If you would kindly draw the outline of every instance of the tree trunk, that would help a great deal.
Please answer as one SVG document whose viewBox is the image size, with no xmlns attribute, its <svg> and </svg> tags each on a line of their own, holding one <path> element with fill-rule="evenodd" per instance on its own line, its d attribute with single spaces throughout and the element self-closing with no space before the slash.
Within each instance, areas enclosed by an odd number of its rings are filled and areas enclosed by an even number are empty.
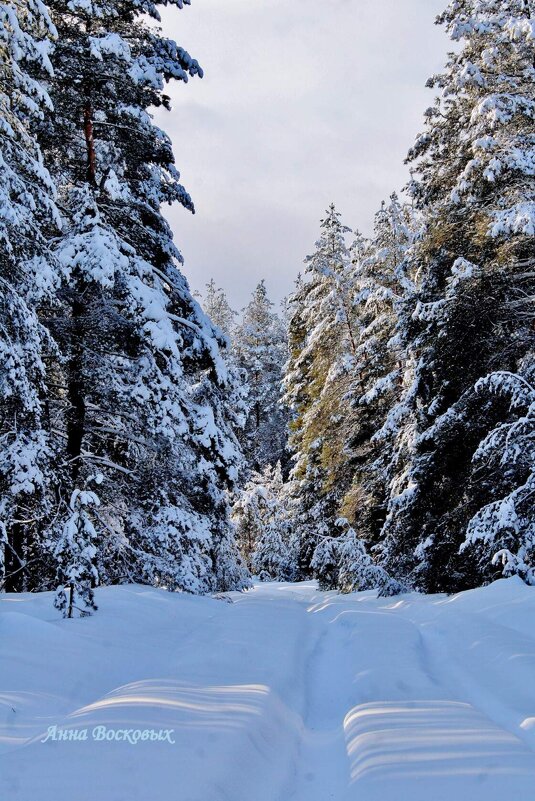
<svg viewBox="0 0 535 801">
<path fill-rule="evenodd" d="M 93 187 L 97 187 L 96 174 L 96 155 L 94 138 L 93 119 L 93 111 L 90 96 L 90 89 L 86 87 L 85 94 L 85 100 L 83 116 L 84 118 L 84 134 L 86 143 L 87 161 L 87 168 L 86 177 L 89 184 Z"/>
<path fill-rule="evenodd" d="M 86 413 L 84 377 L 83 373 L 84 359 L 84 328 L 82 322 L 84 309 L 80 290 L 71 304 L 71 339 L 70 356 L 68 366 L 68 394 L 70 406 L 67 424 L 67 452 L 71 467 L 71 473 L 73 481 L 73 489 L 76 484 L 80 469 L 80 459 L 84 434 Z M 91 187 L 96 187 L 96 156 L 93 125 L 93 110 L 91 100 L 91 85 L 86 84 L 84 92 L 83 125 L 86 144 L 87 162 L 86 178 Z"/>
<path fill-rule="evenodd" d="M 71 340 L 71 350 L 68 365 L 68 394 L 70 406 L 67 424 L 67 452 L 71 467 L 71 473 L 74 485 L 77 481 L 80 468 L 80 459 L 84 434 L 86 413 L 84 376 L 83 375 L 83 334 L 82 317 L 84 308 L 82 303 L 78 297 L 71 305 L 72 323 Z"/>
<path fill-rule="evenodd" d="M 68 607 L 67 618 L 71 619 L 73 615 L 74 595 L 74 587 L 72 583 L 69 586 L 69 602 Z"/>
</svg>

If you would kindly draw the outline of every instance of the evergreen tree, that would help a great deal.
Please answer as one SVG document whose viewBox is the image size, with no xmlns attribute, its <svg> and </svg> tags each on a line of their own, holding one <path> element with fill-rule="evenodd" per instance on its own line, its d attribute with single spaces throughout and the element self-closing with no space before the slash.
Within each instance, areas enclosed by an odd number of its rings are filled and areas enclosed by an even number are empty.
<svg viewBox="0 0 535 801">
<path fill-rule="evenodd" d="M 344 232 L 333 206 L 323 226 L 327 233 L 310 262 L 315 273 L 299 287 L 299 308 L 290 327 L 293 349 L 287 380 L 289 390 L 302 406 L 296 409 L 294 444 L 309 443 L 308 452 L 299 452 L 293 485 L 301 540 L 301 565 L 304 575 L 311 569 L 323 588 L 338 588 L 344 591 L 374 587 L 390 593 L 401 587 L 376 563 L 368 549 L 377 546 L 386 510 L 388 450 L 376 439 L 390 407 L 399 394 L 403 368 L 401 351 L 396 339 L 397 309 L 410 285 L 404 269 L 405 256 L 412 240 L 413 214 L 393 196 L 376 215 L 374 238 L 368 241 L 358 233 L 350 249 L 345 245 Z M 295 481 L 302 465 L 307 465 L 300 481 Z"/>
<path fill-rule="evenodd" d="M 199 64 L 181 48 L 143 20 L 145 13 L 158 19 L 157 5 L 129 0 L 76 1 L 54 0 L 49 5 L 60 36 L 53 55 L 54 78 L 48 82 L 55 113 L 47 115 L 39 130 L 40 143 L 53 172 L 65 218 L 62 234 L 55 242 L 55 255 L 61 267 L 60 303 L 49 310 L 49 325 L 62 357 L 54 362 L 50 409 L 62 454 L 61 497 L 80 497 L 88 477 L 98 469 L 104 475 L 95 527 L 98 569 L 102 581 L 132 580 L 198 592 L 241 587 L 248 580 L 233 545 L 226 493 L 239 468 L 239 450 L 222 402 L 228 375 L 218 349 L 223 340 L 196 303 L 180 270 L 181 258 L 159 206 L 176 201 L 193 212 L 192 201 L 181 184 L 168 137 L 153 124 L 149 110 L 169 103 L 163 91 L 166 81 L 203 75 Z M 73 513 L 66 503 L 49 534 L 51 541 L 59 541 Z"/>
<path fill-rule="evenodd" d="M 244 310 L 241 324 L 235 329 L 233 346 L 237 364 L 243 372 L 247 388 L 247 399 L 248 412 L 243 437 L 243 449 L 251 469 L 258 471 L 269 465 L 274 466 L 280 461 L 284 468 L 286 463 L 287 415 L 286 410 L 281 404 L 281 385 L 282 373 L 287 355 L 287 335 L 285 327 L 278 315 L 272 310 L 273 304 L 268 298 L 264 280 L 256 287 L 250 302 Z"/>
<path fill-rule="evenodd" d="M 292 412 L 290 445 L 295 461 L 290 489 L 295 499 L 296 524 L 300 539 L 300 569 L 302 575 L 309 575 L 314 551 L 321 537 L 331 536 L 341 501 L 351 481 L 347 469 L 348 455 L 344 448 L 349 438 L 347 411 L 348 407 L 347 395 L 350 385 L 357 343 L 357 334 L 353 312 L 351 254 L 345 238 L 351 230 L 341 223 L 339 214 L 332 204 L 321 224 L 321 234 L 314 253 L 306 259 L 305 279 L 299 281 L 296 291 L 290 302 L 294 309 L 289 331 L 290 354 L 285 373 L 285 400 Z"/>
<path fill-rule="evenodd" d="M 404 354 L 397 332 L 400 309 L 414 286 L 406 270 L 406 257 L 414 237 L 415 219 L 411 209 L 393 194 L 388 204 L 383 203 L 375 218 L 373 239 L 366 241 L 358 237 L 352 248 L 353 268 L 353 311 L 357 336 L 348 415 L 350 434 L 346 449 L 351 455 L 350 468 L 352 482 L 339 511 L 358 531 L 361 538 L 370 544 L 376 544 L 384 522 L 389 463 L 393 455 L 383 437 L 378 436 L 384 425 L 388 413 L 400 396 L 404 367 Z"/>
<path fill-rule="evenodd" d="M 204 310 L 210 319 L 231 342 L 236 323 L 237 312 L 231 308 L 230 304 L 223 289 L 217 286 L 213 278 L 206 285 L 206 289 L 202 304 Z"/>
<path fill-rule="evenodd" d="M 529 584 L 535 585 L 535 505 L 533 501 L 535 490 L 535 448 L 533 443 L 535 432 L 535 364 L 532 354 L 528 362 L 522 365 L 522 371 L 530 380 L 520 374 L 504 373 L 493 373 L 478 382 L 476 389 L 479 393 L 505 396 L 509 403 L 508 419 L 495 427 L 479 445 L 472 459 L 476 476 L 481 473 L 493 477 L 492 500 L 478 510 L 468 524 L 466 540 L 461 547 L 461 552 L 473 552 L 483 576 L 492 576 L 492 566 L 500 565 L 505 576 L 519 575 Z"/>
<path fill-rule="evenodd" d="M 38 315 L 41 304 L 53 294 L 57 277 L 54 262 L 47 250 L 45 237 L 48 228 L 60 222 L 54 200 L 54 188 L 32 131 L 33 125 L 52 104 L 39 79 L 52 70 L 48 55 L 49 45 L 56 32 L 46 9 L 40 2 L 30 0 L 24 3 L 0 2 L 0 413 L 0 581 L 9 591 L 38 587 L 32 576 L 45 557 L 42 534 L 53 503 L 53 456 L 48 429 L 45 376 L 45 362 L 52 345 Z"/>
<path fill-rule="evenodd" d="M 250 570 L 264 580 L 288 581 L 294 578 L 297 571 L 295 541 L 292 533 L 289 500 L 283 478 L 280 463 L 273 467 L 267 465 L 261 473 L 253 473 L 234 504 L 233 517 L 237 532 L 237 542 Z"/>
<path fill-rule="evenodd" d="M 248 400 L 247 373 L 245 369 L 239 366 L 237 354 L 234 345 L 234 334 L 236 327 L 237 312 L 232 309 L 223 289 L 217 287 L 212 278 L 206 286 L 206 290 L 202 305 L 208 317 L 224 336 L 225 340 L 221 345 L 221 354 L 225 362 L 228 378 L 224 398 L 226 415 L 241 446 L 244 439 L 244 431 L 247 423 L 248 411 Z M 249 474 L 249 464 L 241 453 L 240 476 L 241 480 Z"/>
<path fill-rule="evenodd" d="M 526 274 L 525 265 L 532 259 L 535 225 L 534 140 L 532 130 L 535 78 L 531 3 L 520 0 L 467 0 L 451 3 L 439 19 L 459 46 L 451 55 L 444 72 L 429 82 L 441 89 L 441 96 L 427 114 L 427 128 L 409 155 L 415 165 L 411 193 L 424 215 L 424 230 L 411 252 L 411 269 L 419 284 L 402 316 L 401 337 L 408 355 L 401 401 L 393 408 L 387 425 L 396 440 L 397 463 L 392 471 L 388 514 L 384 530 L 383 560 L 386 566 L 424 590 L 460 590 L 499 575 L 499 563 L 482 565 L 473 548 L 458 552 L 468 536 L 469 543 L 481 539 L 483 528 L 490 534 L 506 487 L 518 491 L 514 541 L 529 542 L 533 523 L 529 512 L 530 494 L 523 491 L 530 457 L 513 461 L 497 481 L 496 461 L 481 462 L 482 444 L 500 440 L 494 433 L 515 422 L 507 397 L 510 392 L 488 392 L 503 375 L 518 376 L 504 382 L 504 388 L 528 378 L 524 373 L 534 344 L 530 318 L 520 312 L 519 299 L 533 296 L 533 274 Z M 511 573 L 513 560 L 506 557 L 506 570 Z"/>
</svg>

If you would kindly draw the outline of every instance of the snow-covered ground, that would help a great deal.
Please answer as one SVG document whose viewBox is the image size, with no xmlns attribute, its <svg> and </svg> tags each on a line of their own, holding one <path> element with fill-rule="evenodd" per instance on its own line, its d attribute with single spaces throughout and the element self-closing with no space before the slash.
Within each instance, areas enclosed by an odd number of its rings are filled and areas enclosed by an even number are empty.
<svg viewBox="0 0 535 801">
<path fill-rule="evenodd" d="M 319 592 L 313 583 L 260 585 L 250 592 L 231 596 L 233 602 L 168 593 L 134 585 L 98 590 L 99 612 L 89 619 L 66 621 L 57 618 L 50 595 L 4 596 L 0 602 L 0 800 L 5 801 L 156 801 L 167 798 L 179 801 L 433 801 L 533 801 L 535 797 L 535 592 L 515 578 L 452 597 L 411 595 L 378 601 L 371 592 L 345 596 Z"/>
</svg>

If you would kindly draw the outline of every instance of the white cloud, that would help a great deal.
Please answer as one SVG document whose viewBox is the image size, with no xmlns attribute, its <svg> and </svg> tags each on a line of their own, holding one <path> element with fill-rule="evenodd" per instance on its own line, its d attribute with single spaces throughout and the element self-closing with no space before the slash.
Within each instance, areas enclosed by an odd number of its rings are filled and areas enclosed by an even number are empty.
<svg viewBox="0 0 535 801">
<path fill-rule="evenodd" d="M 421 125 L 423 111 L 432 101 L 432 93 L 424 88 L 427 77 L 441 68 L 449 45 L 445 33 L 432 24 L 446 0 L 194 0 L 191 8 L 166 10 L 163 19 L 164 34 L 177 39 L 205 68 L 205 79 L 172 87 L 173 113 L 158 115 L 158 121 L 173 137 L 178 167 L 198 209 L 195 218 L 179 208 L 168 213 L 186 261 L 185 272 L 194 288 L 200 288 L 212 276 L 227 289 L 234 306 L 241 307 L 260 278 L 265 277 L 271 294 L 277 299 L 290 291 L 305 255 L 312 250 L 324 208 L 334 199 L 349 225 L 368 231 L 381 200 L 404 185 L 408 172 L 402 161 Z"/>
</svg>

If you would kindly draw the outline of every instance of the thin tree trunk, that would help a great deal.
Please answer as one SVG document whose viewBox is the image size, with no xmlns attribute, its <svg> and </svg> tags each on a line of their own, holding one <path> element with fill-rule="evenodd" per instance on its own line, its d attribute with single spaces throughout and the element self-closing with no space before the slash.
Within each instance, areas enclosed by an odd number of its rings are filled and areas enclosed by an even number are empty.
<svg viewBox="0 0 535 801">
<path fill-rule="evenodd" d="M 83 114 L 84 120 L 84 134 L 86 143 L 87 161 L 87 171 L 86 175 L 88 183 L 93 187 L 97 187 L 96 174 L 96 157 L 93 122 L 93 111 L 90 96 L 90 90 L 86 87 L 85 96 L 85 101 Z"/>
<path fill-rule="evenodd" d="M 80 459 L 85 429 L 86 411 L 84 378 L 83 374 L 84 358 L 84 332 L 82 322 L 84 307 L 79 294 L 71 304 L 72 327 L 71 332 L 71 346 L 68 367 L 68 394 L 70 405 L 67 427 L 67 452 L 71 465 L 71 475 L 75 486 L 80 470 Z M 93 187 L 97 187 L 96 176 L 96 156 L 93 123 L 93 110 L 91 100 L 91 86 L 86 85 L 84 93 L 83 126 L 86 145 L 87 163 L 86 180 Z"/>
<path fill-rule="evenodd" d="M 80 468 L 80 459 L 84 434 L 86 414 L 85 391 L 83 372 L 83 328 L 81 320 L 84 308 L 82 303 L 78 297 L 71 305 L 72 323 L 72 333 L 71 352 L 68 365 L 68 393 L 70 404 L 67 426 L 67 452 L 71 465 L 72 483 L 76 483 Z"/>
<path fill-rule="evenodd" d="M 71 619 L 73 615 L 74 595 L 74 587 L 72 583 L 69 586 L 69 600 L 67 618 Z"/>
</svg>

